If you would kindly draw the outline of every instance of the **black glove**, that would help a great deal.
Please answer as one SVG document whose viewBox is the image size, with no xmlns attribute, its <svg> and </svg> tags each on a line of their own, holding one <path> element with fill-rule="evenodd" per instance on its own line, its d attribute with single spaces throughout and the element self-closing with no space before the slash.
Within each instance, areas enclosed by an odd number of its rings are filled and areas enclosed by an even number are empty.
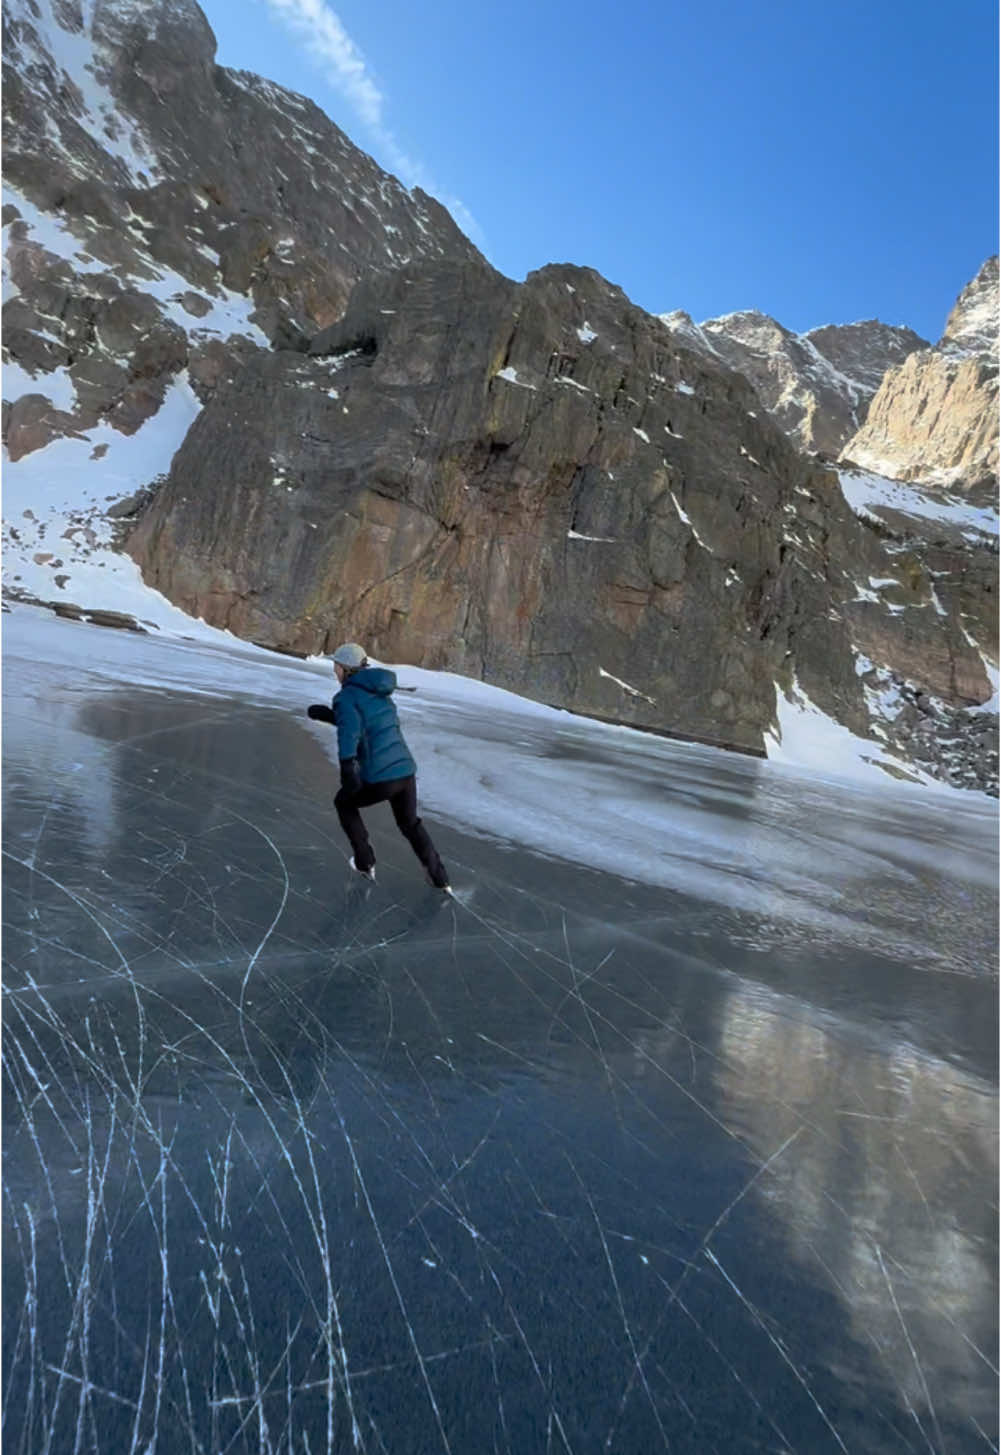
<svg viewBox="0 0 1001 1455">
<path fill-rule="evenodd" d="M 340 759 L 341 786 L 344 791 L 353 795 L 359 793 L 363 785 L 359 764 L 357 758 Z"/>
<path fill-rule="evenodd" d="M 323 704 L 312 704 L 307 709 L 307 714 L 310 719 L 331 723 L 335 721 L 334 715 L 331 708 Z"/>
</svg>

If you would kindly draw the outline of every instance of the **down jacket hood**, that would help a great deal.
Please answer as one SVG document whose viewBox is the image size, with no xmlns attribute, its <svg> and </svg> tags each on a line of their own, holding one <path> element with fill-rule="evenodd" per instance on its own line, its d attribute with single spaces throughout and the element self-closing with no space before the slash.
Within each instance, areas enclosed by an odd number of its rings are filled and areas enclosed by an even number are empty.
<svg viewBox="0 0 1001 1455">
<path fill-rule="evenodd" d="M 389 669 L 369 667 L 353 673 L 346 679 L 341 688 L 341 692 L 348 688 L 356 688 L 381 696 L 389 696 L 397 686 L 396 674 Z"/>
</svg>

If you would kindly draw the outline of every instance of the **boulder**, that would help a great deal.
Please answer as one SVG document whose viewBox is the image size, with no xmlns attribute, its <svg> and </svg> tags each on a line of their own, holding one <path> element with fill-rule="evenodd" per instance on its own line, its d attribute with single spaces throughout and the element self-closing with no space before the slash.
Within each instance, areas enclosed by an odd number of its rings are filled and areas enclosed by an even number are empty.
<svg viewBox="0 0 1001 1455">
<path fill-rule="evenodd" d="M 13 403 L 7 417 L 5 441 L 9 458 L 13 463 L 35 450 L 43 448 L 53 440 L 68 435 L 85 438 L 74 416 L 55 407 L 47 397 L 39 393 L 23 394 Z"/>
</svg>

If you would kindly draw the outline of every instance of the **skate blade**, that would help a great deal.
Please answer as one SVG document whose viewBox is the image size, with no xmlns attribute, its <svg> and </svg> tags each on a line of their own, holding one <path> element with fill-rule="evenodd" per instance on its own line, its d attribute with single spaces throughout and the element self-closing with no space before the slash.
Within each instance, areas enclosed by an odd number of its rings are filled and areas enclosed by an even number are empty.
<svg viewBox="0 0 1001 1455">
<path fill-rule="evenodd" d="M 464 906 L 471 903 L 475 892 L 473 886 L 468 886 L 457 889 L 453 886 L 443 892 L 443 901 L 450 899 Z"/>
</svg>

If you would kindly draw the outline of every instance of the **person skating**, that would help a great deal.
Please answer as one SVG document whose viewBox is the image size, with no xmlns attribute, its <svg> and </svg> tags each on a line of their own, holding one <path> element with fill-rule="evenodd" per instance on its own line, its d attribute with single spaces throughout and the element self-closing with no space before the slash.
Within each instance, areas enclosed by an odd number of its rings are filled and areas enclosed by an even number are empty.
<svg viewBox="0 0 1001 1455">
<path fill-rule="evenodd" d="M 359 809 L 388 800 L 399 830 L 407 838 L 433 886 L 450 893 L 448 874 L 417 811 L 416 764 L 403 738 L 392 694 L 398 683 L 392 670 L 370 667 L 364 648 L 356 643 L 344 643 L 333 654 L 334 669 L 340 688 L 330 707 L 323 704 L 311 704 L 306 711 L 311 719 L 328 722 L 337 727 L 341 786 L 333 801 L 342 827 L 352 847 L 351 867 L 361 874 L 374 879 L 375 855 Z"/>
</svg>

